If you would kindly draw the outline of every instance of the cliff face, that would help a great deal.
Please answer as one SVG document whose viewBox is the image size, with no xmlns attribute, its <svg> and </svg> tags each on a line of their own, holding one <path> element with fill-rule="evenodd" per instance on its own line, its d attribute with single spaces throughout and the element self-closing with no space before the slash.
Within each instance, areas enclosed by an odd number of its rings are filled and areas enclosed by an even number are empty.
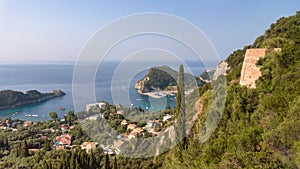
<svg viewBox="0 0 300 169">
<path fill-rule="evenodd" d="M 226 71 L 229 70 L 228 63 L 226 61 L 222 61 L 221 63 L 217 65 L 216 69 L 213 75 L 213 80 L 217 80 L 218 77 L 222 75 L 226 75 Z"/>
<path fill-rule="evenodd" d="M 152 92 L 154 89 L 155 88 L 150 85 L 149 86 L 149 82 L 150 78 L 147 76 L 142 79 L 136 82 L 135 87 L 136 88 L 138 93 L 141 94 L 149 92 Z"/>
</svg>

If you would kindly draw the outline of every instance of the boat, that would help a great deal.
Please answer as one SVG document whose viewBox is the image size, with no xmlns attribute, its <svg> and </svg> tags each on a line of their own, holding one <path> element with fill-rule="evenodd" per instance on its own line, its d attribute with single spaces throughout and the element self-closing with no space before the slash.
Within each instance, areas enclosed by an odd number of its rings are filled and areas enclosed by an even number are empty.
<svg viewBox="0 0 300 169">
<path fill-rule="evenodd" d="M 31 114 L 33 115 L 29 114 L 24 115 L 27 117 L 38 117 L 38 115 L 36 114 Z"/>
<path fill-rule="evenodd" d="M 63 107 L 60 107 L 60 110 L 63 111 L 65 110 L 65 107 L 61 106 Z"/>
</svg>

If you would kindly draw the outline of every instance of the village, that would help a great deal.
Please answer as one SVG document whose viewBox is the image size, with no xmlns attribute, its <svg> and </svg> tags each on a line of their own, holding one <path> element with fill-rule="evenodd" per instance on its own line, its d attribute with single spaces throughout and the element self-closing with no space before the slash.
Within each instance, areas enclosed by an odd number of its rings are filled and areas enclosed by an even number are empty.
<svg viewBox="0 0 300 169">
<path fill-rule="evenodd" d="M 78 149 L 85 150 L 88 154 L 97 149 L 101 149 L 103 153 L 112 154 L 119 154 L 123 146 L 132 139 L 143 137 L 153 137 L 158 136 L 164 127 L 173 123 L 173 118 L 172 114 L 165 114 L 159 118 L 150 120 L 142 123 L 134 122 L 124 118 L 128 110 L 123 109 L 121 106 L 113 106 L 115 109 L 113 111 L 109 111 L 109 115 L 121 122 L 117 126 L 123 129 L 112 143 L 114 144 L 109 144 L 96 142 L 90 139 L 84 132 L 81 127 L 81 123 L 92 122 L 101 119 L 107 119 L 108 117 L 105 110 L 111 110 L 112 106 L 104 102 L 92 104 L 86 104 L 86 112 L 95 112 L 91 115 L 82 119 L 78 119 L 74 113 L 70 111 L 61 119 L 57 118 L 50 120 L 47 122 L 38 122 L 26 121 L 8 118 L 0 121 L 0 131 L 3 132 L 10 133 L 13 135 L 27 130 L 34 131 L 35 135 L 30 137 L 39 141 L 38 147 L 36 144 L 28 144 L 28 150 L 31 155 L 38 151 L 43 149 L 46 142 L 49 142 L 51 150 L 69 150 Z"/>
</svg>

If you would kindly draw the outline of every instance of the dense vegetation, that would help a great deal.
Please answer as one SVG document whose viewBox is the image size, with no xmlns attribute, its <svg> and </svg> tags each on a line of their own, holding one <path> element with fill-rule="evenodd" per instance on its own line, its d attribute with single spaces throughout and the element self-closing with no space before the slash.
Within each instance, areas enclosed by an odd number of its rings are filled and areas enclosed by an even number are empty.
<svg viewBox="0 0 300 169">
<path fill-rule="evenodd" d="M 148 89 L 148 91 L 152 91 L 153 90 L 152 87 L 157 88 L 161 90 L 165 90 L 167 87 L 177 85 L 176 80 L 178 76 L 178 72 L 174 70 L 167 66 L 163 66 L 159 67 L 156 67 L 150 68 L 146 76 L 146 77 L 150 77 L 148 81 L 145 81 L 144 87 Z M 185 82 L 188 88 L 190 87 L 201 86 L 205 84 L 206 83 L 199 79 L 199 78 L 187 73 L 185 73 Z"/>
<path fill-rule="evenodd" d="M 49 99 L 52 97 L 54 97 L 64 95 L 64 93 L 60 91 L 56 91 L 59 93 L 40 93 L 40 92 L 36 90 L 32 90 L 28 91 L 25 93 L 17 91 L 9 90 L 2 90 L 4 91 L 0 91 L 0 110 L 2 106 L 2 108 L 5 108 L 11 106 L 20 106 L 26 104 L 37 102 L 38 102 Z"/>
<path fill-rule="evenodd" d="M 300 153 L 300 111 L 299 107 L 300 99 L 300 18 L 300 11 L 294 16 L 280 19 L 267 30 L 264 35 L 259 37 L 253 45 L 247 46 L 240 50 L 235 51 L 226 60 L 231 69 L 227 73 L 228 84 L 227 89 L 226 104 L 222 119 L 216 131 L 208 141 L 201 145 L 198 140 L 204 120 L 207 116 L 207 111 L 209 99 L 209 89 L 201 97 L 204 108 L 198 124 L 194 128 L 195 135 L 189 136 L 189 149 L 182 152 L 186 160 L 179 166 L 175 166 L 166 160 L 163 166 L 167 167 L 184 168 L 300 168 L 300 161 L 299 157 Z M 261 65 L 262 76 L 257 82 L 257 89 L 249 89 L 238 85 L 244 55 L 247 48 L 264 47 L 269 49 L 276 48 L 282 48 L 282 52 L 273 52 L 267 51 L 267 56 L 263 59 L 259 60 L 258 65 Z"/>
</svg>

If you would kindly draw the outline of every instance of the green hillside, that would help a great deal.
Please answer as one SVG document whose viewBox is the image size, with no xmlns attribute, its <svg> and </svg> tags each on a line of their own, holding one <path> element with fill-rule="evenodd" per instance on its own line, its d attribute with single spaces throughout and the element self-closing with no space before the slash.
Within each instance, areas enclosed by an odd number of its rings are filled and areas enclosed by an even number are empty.
<svg viewBox="0 0 300 169">
<path fill-rule="evenodd" d="M 204 119 L 206 118 L 209 99 L 206 94 L 202 95 L 201 100 L 208 100 L 203 104 L 204 108 L 198 124 L 194 126 L 193 130 L 194 134 L 189 139 L 189 149 L 183 152 L 183 161 L 178 162 L 178 159 L 174 159 L 172 150 L 166 154 L 167 160 L 164 161 L 163 168 L 229 168 L 300 168 L 300 65 L 300 11 L 294 16 L 281 18 L 268 29 L 265 34 L 257 38 L 253 44 L 245 47 L 232 53 L 226 60 L 231 69 L 227 73 L 228 84 L 227 88 L 226 105 L 221 122 L 212 137 L 205 144 L 200 144 L 198 139 L 200 134 Z M 258 62 L 261 67 L 262 75 L 258 81 L 256 89 L 249 89 L 245 87 L 241 87 L 238 83 L 246 49 L 251 48 L 260 48 L 262 47 L 270 49 L 275 48 L 282 48 L 282 52 L 275 53 L 267 52 L 266 57 Z"/>
</svg>

